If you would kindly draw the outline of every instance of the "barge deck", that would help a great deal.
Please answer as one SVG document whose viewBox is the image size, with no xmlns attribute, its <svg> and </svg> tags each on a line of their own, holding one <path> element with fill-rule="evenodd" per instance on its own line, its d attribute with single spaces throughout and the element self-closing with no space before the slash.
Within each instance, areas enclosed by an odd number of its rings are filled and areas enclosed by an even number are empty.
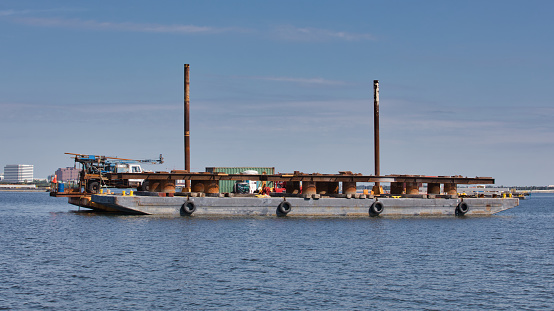
<svg viewBox="0 0 554 311">
<path fill-rule="evenodd" d="M 401 175 L 374 176 L 342 172 L 335 174 L 306 174 L 299 172 L 269 175 L 263 174 L 253 175 L 174 171 L 170 172 L 140 173 L 115 173 L 106 175 L 106 179 L 144 179 L 149 191 L 138 191 L 131 194 L 89 194 L 74 192 L 50 193 L 54 196 L 67 196 L 70 204 L 103 212 L 144 215 L 191 216 L 260 216 L 275 217 L 279 216 L 296 217 L 377 217 L 444 216 L 485 216 L 497 213 L 519 205 L 518 198 L 504 198 L 499 196 L 472 198 L 458 196 L 457 188 L 458 184 L 493 184 L 495 179 L 488 177 Z M 218 184 L 222 180 L 245 180 L 245 179 L 262 182 L 281 181 L 287 185 L 283 193 L 271 192 L 267 195 L 220 193 Z M 362 194 L 356 192 L 357 182 L 379 182 L 390 183 L 390 193 Z M 176 180 L 186 180 L 192 183 L 192 192 L 177 192 L 175 186 Z M 419 188 L 426 183 L 427 193 L 420 193 Z"/>
</svg>

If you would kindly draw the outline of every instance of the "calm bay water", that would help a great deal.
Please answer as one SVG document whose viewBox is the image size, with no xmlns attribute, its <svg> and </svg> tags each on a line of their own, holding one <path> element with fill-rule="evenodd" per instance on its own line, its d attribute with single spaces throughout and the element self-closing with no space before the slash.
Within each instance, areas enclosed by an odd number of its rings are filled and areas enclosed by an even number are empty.
<svg viewBox="0 0 554 311">
<path fill-rule="evenodd" d="M 62 198 L 50 198 L 47 193 L 26 193 L 0 192 L 0 309 L 42 310 L 51 309 L 162 310 L 187 309 L 194 310 L 327 309 L 338 310 L 383 309 L 452 310 L 456 309 L 533 310 L 554 309 L 554 195 L 536 195 L 520 202 L 520 206 L 491 217 L 471 218 L 339 219 L 229 218 L 174 218 L 143 216 L 112 216 L 78 212 Z"/>
</svg>

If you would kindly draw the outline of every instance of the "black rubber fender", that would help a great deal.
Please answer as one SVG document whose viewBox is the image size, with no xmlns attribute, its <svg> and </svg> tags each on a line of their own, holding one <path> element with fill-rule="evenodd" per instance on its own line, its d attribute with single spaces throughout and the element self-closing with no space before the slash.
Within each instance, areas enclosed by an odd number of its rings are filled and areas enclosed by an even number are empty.
<svg viewBox="0 0 554 311">
<path fill-rule="evenodd" d="M 369 215 L 373 217 L 373 216 L 377 216 L 382 213 L 384 209 L 384 205 L 382 202 L 376 201 L 370 206 L 369 211 Z"/>
<path fill-rule="evenodd" d="M 188 200 L 184 203 L 183 203 L 180 209 L 180 212 L 181 216 L 189 216 L 193 214 L 196 210 L 196 206 L 194 202 L 190 200 Z"/>
<path fill-rule="evenodd" d="M 287 215 L 292 209 L 292 205 L 291 203 L 286 201 L 283 201 L 278 205 L 277 210 L 277 214 L 280 215 Z"/>
<path fill-rule="evenodd" d="M 463 201 L 459 203 L 456 208 L 456 215 L 461 216 L 465 215 L 469 210 L 469 205 L 465 202 Z"/>
</svg>

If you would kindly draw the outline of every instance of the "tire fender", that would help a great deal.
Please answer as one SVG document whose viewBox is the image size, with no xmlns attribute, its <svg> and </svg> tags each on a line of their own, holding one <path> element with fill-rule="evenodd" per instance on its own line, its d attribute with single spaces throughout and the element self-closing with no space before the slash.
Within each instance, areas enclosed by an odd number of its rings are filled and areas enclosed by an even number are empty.
<svg viewBox="0 0 554 311">
<path fill-rule="evenodd" d="M 196 206 L 194 202 L 195 201 L 188 200 L 184 203 L 183 203 L 180 209 L 180 212 L 181 216 L 189 216 L 193 214 L 196 210 Z"/>
<path fill-rule="evenodd" d="M 456 215 L 461 216 L 465 215 L 469 210 L 469 205 L 465 202 L 463 201 L 459 203 L 456 208 Z"/>
<path fill-rule="evenodd" d="M 277 210 L 277 214 L 280 215 L 286 215 L 292 210 L 292 206 L 290 202 L 284 201 L 283 201 L 278 205 Z"/>
<path fill-rule="evenodd" d="M 370 206 L 369 211 L 369 215 L 373 217 L 376 216 L 377 216 L 383 212 L 384 208 L 384 206 L 382 202 L 376 201 Z"/>
</svg>

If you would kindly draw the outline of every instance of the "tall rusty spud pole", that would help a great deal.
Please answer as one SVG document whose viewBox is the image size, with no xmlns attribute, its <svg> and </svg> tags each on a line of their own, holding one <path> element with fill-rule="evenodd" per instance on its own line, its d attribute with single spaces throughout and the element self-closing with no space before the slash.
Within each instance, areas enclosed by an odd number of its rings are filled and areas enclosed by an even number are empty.
<svg viewBox="0 0 554 311">
<path fill-rule="evenodd" d="M 184 158 L 185 162 L 185 170 L 190 173 L 190 141 L 189 114 L 190 104 L 189 81 L 189 64 L 185 64 L 184 67 L 184 138 L 185 154 Z M 191 184 L 190 180 L 186 180 L 185 184 L 186 192 L 190 192 Z"/>
<path fill-rule="evenodd" d="M 373 84 L 374 90 L 374 149 L 375 171 L 375 176 L 380 176 L 380 154 L 379 131 L 379 81 L 374 79 L 374 86 Z M 375 182 L 374 193 L 376 194 L 380 194 L 380 182 Z"/>
</svg>

